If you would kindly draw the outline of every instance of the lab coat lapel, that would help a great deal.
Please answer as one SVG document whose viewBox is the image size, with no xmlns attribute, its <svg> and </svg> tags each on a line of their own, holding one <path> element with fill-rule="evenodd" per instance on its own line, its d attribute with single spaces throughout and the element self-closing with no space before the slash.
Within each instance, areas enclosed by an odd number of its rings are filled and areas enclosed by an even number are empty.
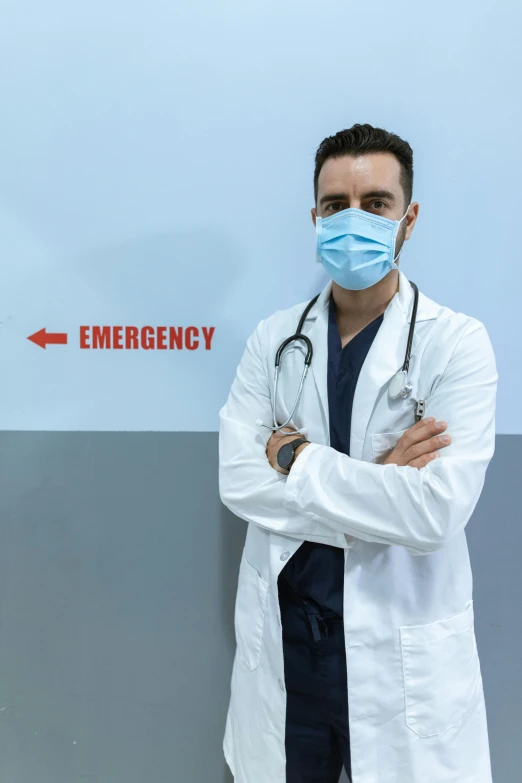
<svg viewBox="0 0 522 783">
<path fill-rule="evenodd" d="M 350 456 L 360 460 L 362 455 L 364 440 L 371 415 L 380 391 L 403 365 L 413 304 L 413 290 L 406 276 L 399 269 L 399 289 L 389 303 L 384 313 L 383 321 L 371 346 L 360 372 L 354 396 L 351 423 Z M 321 407 L 323 439 L 324 444 L 330 445 L 327 375 L 328 353 L 328 306 L 332 285 L 331 279 L 323 288 L 316 304 L 312 309 L 307 319 L 314 318 L 310 331 L 305 330 L 312 342 L 314 350 L 311 368 Z M 417 316 L 418 322 L 423 318 L 422 307 L 423 298 L 420 294 Z M 412 357 L 419 342 L 418 335 L 414 332 L 411 355 Z M 314 426 L 314 441 L 318 435 Z"/>
<path fill-rule="evenodd" d="M 402 368 L 406 349 L 414 296 L 413 290 L 406 276 L 399 269 L 399 289 L 389 303 L 384 313 L 383 321 L 371 346 L 360 372 L 354 395 L 351 424 L 350 455 L 356 459 L 361 459 L 365 437 L 370 418 L 381 389 L 388 384 L 397 371 Z M 411 355 L 413 355 L 420 339 L 414 332 Z M 417 315 L 419 319 L 420 301 Z"/>
</svg>

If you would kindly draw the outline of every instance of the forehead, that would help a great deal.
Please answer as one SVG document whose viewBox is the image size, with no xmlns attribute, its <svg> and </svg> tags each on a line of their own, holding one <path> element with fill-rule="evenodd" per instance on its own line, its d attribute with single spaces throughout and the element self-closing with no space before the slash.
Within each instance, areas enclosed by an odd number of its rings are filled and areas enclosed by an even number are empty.
<svg viewBox="0 0 522 783">
<path fill-rule="evenodd" d="M 401 190 L 400 180 L 401 168 L 399 161 L 392 153 L 385 152 L 381 153 L 371 153 L 354 156 L 348 155 L 327 159 L 321 169 L 318 180 L 318 197 L 324 192 L 345 192 L 351 195 L 357 195 L 360 191 L 373 189 L 377 190 L 386 189 L 399 194 Z"/>
</svg>

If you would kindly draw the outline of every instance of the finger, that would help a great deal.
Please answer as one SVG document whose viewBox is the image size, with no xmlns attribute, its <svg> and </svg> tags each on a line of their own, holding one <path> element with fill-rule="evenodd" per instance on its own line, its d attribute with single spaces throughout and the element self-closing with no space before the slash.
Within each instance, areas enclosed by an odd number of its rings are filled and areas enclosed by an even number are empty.
<svg viewBox="0 0 522 783">
<path fill-rule="evenodd" d="M 415 431 L 419 429 L 420 429 L 426 425 L 434 424 L 435 422 L 435 417 L 424 417 L 426 418 L 422 418 L 409 428 L 409 431 Z"/>
<path fill-rule="evenodd" d="M 284 437 L 288 434 L 292 434 L 298 431 L 295 428 L 291 427 L 285 427 L 281 430 L 276 430 L 273 434 L 278 436 L 279 437 Z"/>
<path fill-rule="evenodd" d="M 270 437 L 269 443 L 270 442 L 273 444 L 283 440 L 289 437 L 287 436 L 291 433 L 286 433 L 278 431 L 274 431 Z"/>
<path fill-rule="evenodd" d="M 409 428 L 408 431 L 417 433 L 419 430 L 423 430 L 425 428 L 439 432 L 444 430 L 447 426 L 447 422 L 440 420 L 436 420 L 435 417 L 429 417 L 421 419 Z"/>
<path fill-rule="evenodd" d="M 434 435 L 444 432 L 447 427 L 447 423 L 444 421 L 436 421 L 432 416 L 428 419 L 421 420 L 407 430 L 403 435 L 401 439 L 403 445 L 407 448 L 412 445 L 427 439 Z"/>
<path fill-rule="evenodd" d="M 270 449 L 278 450 L 283 444 L 288 442 L 295 438 L 295 430 L 286 431 L 282 431 L 274 431 L 268 441 L 267 446 L 267 452 L 269 448 Z"/>
<path fill-rule="evenodd" d="M 419 457 L 407 463 L 409 466 L 414 467 L 419 469 L 425 466 L 430 462 L 440 457 L 440 455 L 436 450 L 427 454 L 422 455 Z"/>
<path fill-rule="evenodd" d="M 427 453 L 430 453 L 443 448 L 451 443 L 451 435 L 446 434 L 432 436 L 421 442 L 405 448 L 403 453 L 405 458 L 409 461 Z"/>
</svg>

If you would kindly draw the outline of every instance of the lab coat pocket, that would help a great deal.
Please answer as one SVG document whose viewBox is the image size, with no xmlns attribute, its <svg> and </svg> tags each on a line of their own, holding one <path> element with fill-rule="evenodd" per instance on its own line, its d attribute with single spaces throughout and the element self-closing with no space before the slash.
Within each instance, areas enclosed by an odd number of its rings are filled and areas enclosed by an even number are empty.
<svg viewBox="0 0 522 783">
<path fill-rule="evenodd" d="M 253 671 L 259 665 L 261 653 L 268 589 L 269 585 L 248 561 L 243 553 L 240 566 L 235 611 L 235 629 L 238 652 L 249 668 Z"/>
<path fill-rule="evenodd" d="M 406 725 L 420 737 L 428 737 L 441 733 L 463 721 L 477 706 L 482 696 L 482 679 L 474 629 L 473 600 L 464 612 L 442 620 L 423 625 L 400 627 L 400 634 L 405 695 Z"/>
<path fill-rule="evenodd" d="M 401 437 L 407 430 L 403 429 L 398 431 L 379 433 L 375 433 L 371 435 L 371 443 L 374 462 L 382 462 L 388 454 L 397 444 Z"/>
</svg>

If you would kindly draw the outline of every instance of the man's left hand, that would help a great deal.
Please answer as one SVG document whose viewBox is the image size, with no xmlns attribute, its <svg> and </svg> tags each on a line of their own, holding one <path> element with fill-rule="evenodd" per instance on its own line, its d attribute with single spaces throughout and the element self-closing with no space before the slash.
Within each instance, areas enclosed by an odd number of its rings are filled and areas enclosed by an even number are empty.
<svg viewBox="0 0 522 783">
<path fill-rule="evenodd" d="M 266 451 L 267 457 L 270 464 L 275 470 L 284 474 L 288 474 L 290 470 L 281 468 L 277 462 L 277 454 L 282 445 L 293 440 L 298 437 L 303 435 L 290 427 L 286 427 L 281 431 L 274 431 L 267 444 Z M 310 444 L 306 443 L 297 446 L 295 459 L 305 447 Z M 284 434 L 288 432 L 290 435 Z"/>
</svg>

